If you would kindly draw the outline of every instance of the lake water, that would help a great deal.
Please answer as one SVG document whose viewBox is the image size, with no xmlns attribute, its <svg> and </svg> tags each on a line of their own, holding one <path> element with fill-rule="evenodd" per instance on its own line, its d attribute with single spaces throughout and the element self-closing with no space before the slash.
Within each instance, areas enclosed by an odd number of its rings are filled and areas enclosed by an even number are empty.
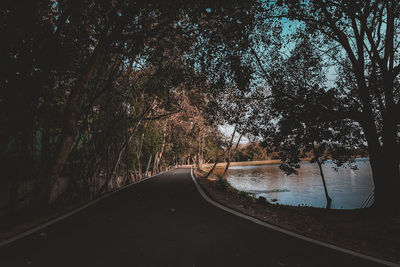
<svg viewBox="0 0 400 267">
<path fill-rule="evenodd" d="M 322 182 L 317 164 L 313 163 L 303 162 L 298 170 L 298 175 L 293 174 L 288 176 L 281 171 L 278 164 L 253 166 L 233 166 L 229 168 L 229 175 L 227 179 L 230 184 L 238 190 L 253 193 L 256 197 L 263 196 L 269 201 L 281 204 L 298 206 L 303 205 L 318 207 L 326 207 L 326 201 Z M 337 209 L 351 209 L 360 208 L 365 200 L 374 188 L 370 166 L 368 159 L 357 159 L 356 164 L 359 170 L 353 170 L 348 167 L 340 167 L 337 171 L 333 168 L 333 164 L 328 162 L 323 165 L 323 169 L 329 194 L 332 199 L 332 208 Z"/>
</svg>

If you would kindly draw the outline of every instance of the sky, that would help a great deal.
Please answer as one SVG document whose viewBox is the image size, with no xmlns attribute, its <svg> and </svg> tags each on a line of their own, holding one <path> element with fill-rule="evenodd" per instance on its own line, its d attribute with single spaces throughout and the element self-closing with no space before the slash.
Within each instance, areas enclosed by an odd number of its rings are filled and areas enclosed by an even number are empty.
<svg viewBox="0 0 400 267">
<path fill-rule="evenodd" d="M 232 132 L 233 134 L 234 127 L 232 125 L 224 124 L 226 125 L 219 126 L 220 131 L 228 138 L 231 138 Z M 250 142 L 248 138 L 245 136 L 244 135 L 241 139 L 240 144 L 246 144 Z M 240 135 L 236 134 L 234 139 L 234 143 L 236 143 Z"/>
</svg>

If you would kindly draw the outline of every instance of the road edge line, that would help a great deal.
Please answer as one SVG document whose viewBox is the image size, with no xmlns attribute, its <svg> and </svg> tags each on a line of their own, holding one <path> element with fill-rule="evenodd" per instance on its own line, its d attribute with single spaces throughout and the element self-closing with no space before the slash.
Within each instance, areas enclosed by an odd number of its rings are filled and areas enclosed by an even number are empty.
<svg viewBox="0 0 400 267">
<path fill-rule="evenodd" d="M 95 204 L 100 201 L 134 185 L 136 185 L 144 181 L 151 179 L 175 169 L 173 168 L 167 171 L 161 172 L 155 175 L 127 185 L 114 191 L 110 192 L 83 205 L 79 207 L 54 218 L 46 222 L 33 227 L 25 231 L 23 231 L 11 237 L 4 239 L 0 241 L 0 248 L 23 238 L 32 234 L 44 228 L 62 220 L 83 210 L 90 206 Z"/>
<path fill-rule="evenodd" d="M 375 262 L 381 264 L 392 267 L 400 267 L 400 264 L 399 264 L 381 259 L 348 249 L 344 248 L 328 243 L 305 236 L 288 230 L 277 226 L 272 224 L 267 223 L 258 219 L 245 214 L 234 210 L 225 206 L 218 202 L 212 199 L 205 193 L 203 189 L 198 183 L 193 173 L 193 166 L 191 169 L 191 177 L 198 191 L 205 201 L 225 211 L 237 216 L 248 220 L 252 222 L 270 229 L 280 232 L 289 236 L 297 238 L 314 244 L 332 249 L 341 252 L 357 257 L 367 260 Z"/>
</svg>

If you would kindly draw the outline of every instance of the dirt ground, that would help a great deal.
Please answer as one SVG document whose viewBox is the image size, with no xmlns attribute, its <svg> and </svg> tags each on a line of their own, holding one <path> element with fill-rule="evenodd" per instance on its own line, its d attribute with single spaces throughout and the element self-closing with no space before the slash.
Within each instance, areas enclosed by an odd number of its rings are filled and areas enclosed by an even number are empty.
<svg viewBox="0 0 400 267">
<path fill-rule="evenodd" d="M 342 210 L 328 210 L 319 208 L 307 207 L 299 207 L 271 204 L 262 199 L 256 199 L 231 187 L 225 180 L 220 181 L 213 175 L 207 179 L 201 178 L 206 173 L 202 171 L 196 171 L 195 174 L 198 181 L 210 197 L 224 205 L 267 222 L 306 236 L 333 244 L 369 255 L 388 260 L 393 262 L 400 263 L 400 215 L 377 215 L 372 209 Z"/>
</svg>

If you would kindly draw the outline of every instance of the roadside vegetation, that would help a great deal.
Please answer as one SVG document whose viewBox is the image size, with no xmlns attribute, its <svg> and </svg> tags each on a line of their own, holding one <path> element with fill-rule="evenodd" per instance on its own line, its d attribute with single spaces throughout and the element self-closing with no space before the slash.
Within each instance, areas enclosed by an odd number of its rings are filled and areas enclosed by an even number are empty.
<svg viewBox="0 0 400 267">
<path fill-rule="evenodd" d="M 207 171 L 196 170 L 195 175 L 197 180 L 209 197 L 223 205 L 266 222 L 294 232 L 309 237 L 362 253 L 390 261 L 400 263 L 400 256 L 398 252 L 400 249 L 400 241 L 397 237 L 400 233 L 400 215 L 395 215 L 377 216 L 373 210 L 369 209 L 343 210 L 328 210 L 319 208 L 303 206 L 290 206 L 271 203 L 262 197 L 256 198 L 251 194 L 236 189 L 231 186 L 226 179 L 220 178 L 224 168 L 219 168 L 216 174 L 210 175 L 209 178 L 203 178 Z"/>
</svg>

